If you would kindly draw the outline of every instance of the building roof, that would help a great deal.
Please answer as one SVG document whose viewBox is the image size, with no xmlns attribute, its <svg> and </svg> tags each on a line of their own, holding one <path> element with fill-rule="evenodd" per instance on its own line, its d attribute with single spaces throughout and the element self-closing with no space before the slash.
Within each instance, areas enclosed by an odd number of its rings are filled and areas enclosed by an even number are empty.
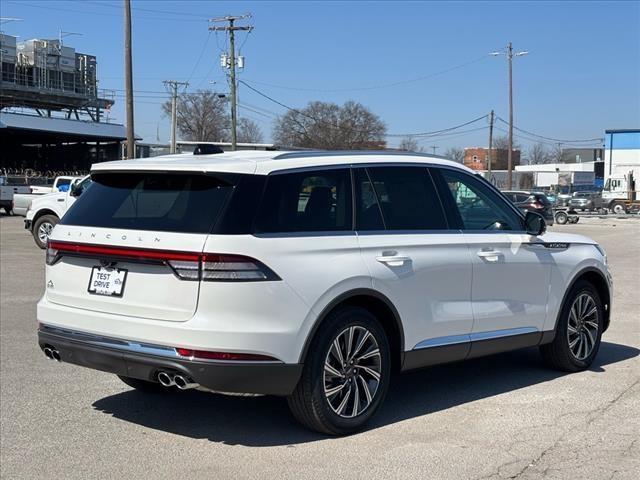
<svg viewBox="0 0 640 480">
<path fill-rule="evenodd" d="M 122 125 L 99 122 L 75 120 L 13 113 L 8 113 L 2 112 L 0 115 L 0 130 L 9 129 L 42 133 L 51 133 L 71 136 L 75 138 L 82 137 L 90 137 L 95 140 L 99 139 L 108 140 L 122 140 L 126 139 L 126 128 Z"/>
<path fill-rule="evenodd" d="M 267 151 L 237 151 L 208 155 L 196 155 L 190 154 L 170 155 L 139 159 L 97 163 L 92 166 L 92 171 L 123 170 L 130 171 L 149 170 L 209 172 L 227 172 L 251 174 L 268 174 L 274 171 L 308 167 L 317 167 L 338 165 L 382 163 L 414 163 L 444 165 L 462 169 L 470 172 L 474 172 L 458 163 L 439 156 L 407 152 L 385 151 L 295 151 L 289 152 Z"/>
</svg>

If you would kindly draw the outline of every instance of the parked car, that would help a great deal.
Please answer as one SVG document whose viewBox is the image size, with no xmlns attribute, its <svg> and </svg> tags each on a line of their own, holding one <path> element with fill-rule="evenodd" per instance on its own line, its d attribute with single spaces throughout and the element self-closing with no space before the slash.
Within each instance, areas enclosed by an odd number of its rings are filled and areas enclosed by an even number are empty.
<svg viewBox="0 0 640 480">
<path fill-rule="evenodd" d="M 13 213 L 17 215 L 26 216 L 26 212 L 31 208 L 31 203 L 36 199 L 48 194 L 60 192 L 67 192 L 71 186 L 81 180 L 84 177 L 60 176 L 55 178 L 52 184 L 44 186 L 40 185 L 34 185 L 30 186 L 30 193 L 15 194 L 13 198 L 14 204 Z"/>
<path fill-rule="evenodd" d="M 591 211 L 595 209 L 595 198 L 600 195 L 595 193 L 587 191 L 579 191 L 573 193 L 572 197 L 569 202 L 569 207 L 575 210 L 586 211 Z"/>
<path fill-rule="evenodd" d="M 538 213 L 543 216 L 547 225 L 553 225 L 554 221 L 553 204 L 550 202 L 545 194 L 541 192 L 523 191 L 503 191 L 502 193 L 510 200 L 514 203 L 514 205 L 526 213 L 528 211 L 532 211 Z"/>
<path fill-rule="evenodd" d="M 391 152 L 304 152 L 231 152 L 192 159 L 186 155 L 93 164 L 92 183 L 61 219 L 47 240 L 45 292 L 37 307 L 39 346 L 48 358 L 116 374 L 128 385 L 141 391 L 199 390 L 286 396 L 294 416 L 305 426 L 333 436 L 358 430 L 379 410 L 394 373 L 536 345 L 552 368 L 573 372 L 590 367 L 610 319 L 611 279 L 604 252 L 596 242 L 583 236 L 545 232 L 545 220 L 533 211 L 521 212 L 494 187 L 467 167 L 429 155 Z"/>
<path fill-rule="evenodd" d="M 47 240 L 54 228 L 62 217 L 76 200 L 91 183 L 91 178 L 87 175 L 84 179 L 70 183 L 71 187 L 65 191 L 36 196 L 30 203 L 26 212 L 24 223 L 25 228 L 32 234 L 36 244 L 42 249 L 46 249 Z"/>
</svg>

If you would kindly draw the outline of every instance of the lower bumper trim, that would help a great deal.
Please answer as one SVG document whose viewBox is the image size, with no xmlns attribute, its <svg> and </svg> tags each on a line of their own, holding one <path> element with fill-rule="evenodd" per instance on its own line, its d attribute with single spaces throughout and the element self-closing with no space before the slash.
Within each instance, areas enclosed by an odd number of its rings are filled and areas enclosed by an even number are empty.
<svg viewBox="0 0 640 480">
<path fill-rule="evenodd" d="M 302 364 L 247 362 L 203 362 L 180 358 L 172 358 L 161 355 L 152 355 L 120 350 L 90 343 L 60 332 L 52 333 L 40 329 L 37 334 L 40 348 L 54 348 L 60 353 L 61 361 L 123 376 L 156 382 L 158 372 L 163 371 L 172 372 L 191 378 L 205 389 L 222 392 L 287 396 L 292 393 L 302 373 Z"/>
</svg>

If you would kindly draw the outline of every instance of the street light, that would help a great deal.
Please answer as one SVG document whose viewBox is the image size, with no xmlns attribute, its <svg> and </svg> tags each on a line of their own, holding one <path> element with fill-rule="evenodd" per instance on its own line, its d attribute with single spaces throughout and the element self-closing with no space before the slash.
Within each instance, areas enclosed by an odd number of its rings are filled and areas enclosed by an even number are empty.
<svg viewBox="0 0 640 480">
<path fill-rule="evenodd" d="M 509 84 L 509 122 L 508 145 L 508 159 L 507 182 L 507 189 L 512 189 L 512 174 L 513 162 L 512 158 L 513 142 L 513 93 L 512 70 L 512 60 L 514 56 L 523 56 L 528 54 L 528 51 L 513 52 L 512 43 L 509 41 L 506 51 L 501 52 L 497 51 L 489 53 L 493 56 L 506 55 L 508 60 Z"/>
</svg>

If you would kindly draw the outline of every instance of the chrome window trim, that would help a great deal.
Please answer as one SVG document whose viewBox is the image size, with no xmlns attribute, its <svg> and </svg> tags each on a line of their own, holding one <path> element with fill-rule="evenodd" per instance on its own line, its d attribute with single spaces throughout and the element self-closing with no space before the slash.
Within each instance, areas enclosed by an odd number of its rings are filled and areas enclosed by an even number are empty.
<svg viewBox="0 0 640 480">
<path fill-rule="evenodd" d="M 130 353 L 162 357 L 174 360 L 180 360 L 209 363 L 233 365 L 279 364 L 284 363 L 278 360 L 270 361 L 261 361 L 263 360 L 251 361 L 217 360 L 187 357 L 179 355 L 176 350 L 177 347 L 171 347 L 143 342 L 111 337 L 46 325 L 41 323 L 39 327 L 40 332 L 61 337 L 67 340 L 91 346 Z M 184 348 L 195 349 L 191 347 Z"/>
<path fill-rule="evenodd" d="M 504 338 L 514 336 L 541 332 L 537 327 L 518 327 L 517 328 L 505 329 L 482 332 L 477 332 L 468 334 L 437 337 L 424 340 L 418 343 L 413 349 L 414 350 L 460 344 L 486 340 Z"/>
</svg>

